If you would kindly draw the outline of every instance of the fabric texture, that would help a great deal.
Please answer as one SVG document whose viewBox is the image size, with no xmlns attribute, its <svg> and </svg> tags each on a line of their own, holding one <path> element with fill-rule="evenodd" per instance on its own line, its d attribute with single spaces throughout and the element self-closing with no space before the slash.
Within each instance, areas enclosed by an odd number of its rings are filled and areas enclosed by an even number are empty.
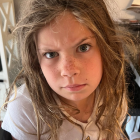
<svg viewBox="0 0 140 140">
<path fill-rule="evenodd" d="M 140 132 L 132 132 L 130 135 L 130 140 L 134 140 L 135 139 L 140 138 Z"/>
<path fill-rule="evenodd" d="M 34 110 L 33 108 L 31 99 L 27 88 L 25 84 L 22 85 L 22 86 L 18 88 L 17 92 L 17 96 L 16 99 L 8 104 L 7 111 L 4 119 L 2 125 L 2 129 L 3 129 L 9 132 L 15 138 L 19 140 L 37 140 L 37 123 Z M 83 133 L 81 128 L 78 126 L 72 123 L 67 120 L 64 120 L 58 132 L 58 140 L 81 140 L 83 136 L 85 138 L 82 140 L 97 140 L 98 138 L 99 132 L 98 128 L 95 124 L 95 108 L 97 107 L 94 107 L 92 114 L 88 120 L 87 123 L 83 123 L 77 120 L 72 117 L 70 117 L 71 120 L 79 125 L 83 128 L 84 132 L 85 133 Z M 41 136 L 41 140 L 46 140 L 50 138 L 50 134 L 49 132 Z M 48 126 L 44 124 L 43 129 L 43 133 L 49 130 Z M 54 97 L 58 104 L 61 104 L 57 96 L 55 95 Z M 63 113 L 68 116 L 70 115 L 68 113 L 64 111 Z M 9 99 L 11 100 L 13 99 L 14 95 Z"/>
</svg>

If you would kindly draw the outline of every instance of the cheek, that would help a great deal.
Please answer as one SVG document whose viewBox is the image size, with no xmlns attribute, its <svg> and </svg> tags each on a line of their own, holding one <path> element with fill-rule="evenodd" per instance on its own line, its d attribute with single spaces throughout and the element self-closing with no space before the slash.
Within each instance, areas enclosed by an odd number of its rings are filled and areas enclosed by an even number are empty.
<svg viewBox="0 0 140 140">
<path fill-rule="evenodd" d="M 55 69 L 50 67 L 47 67 L 47 68 L 43 66 L 42 68 L 41 66 L 42 70 L 42 71 L 47 82 L 51 88 L 55 91 L 57 91 L 56 88 L 56 86 L 58 82 L 59 76 L 58 78 L 58 73 L 56 67 Z"/>
<path fill-rule="evenodd" d="M 93 57 L 85 63 L 85 72 L 87 76 L 87 79 L 85 80 L 87 80 L 91 79 L 92 76 L 92 80 L 93 79 L 100 80 L 102 76 L 103 71 L 102 62 L 100 55 L 97 55 L 97 57 Z"/>
<path fill-rule="evenodd" d="M 43 73 L 45 77 L 48 82 L 49 83 L 56 80 L 58 77 L 58 68 L 56 67 L 54 67 L 43 62 L 41 62 L 40 65 Z"/>
</svg>

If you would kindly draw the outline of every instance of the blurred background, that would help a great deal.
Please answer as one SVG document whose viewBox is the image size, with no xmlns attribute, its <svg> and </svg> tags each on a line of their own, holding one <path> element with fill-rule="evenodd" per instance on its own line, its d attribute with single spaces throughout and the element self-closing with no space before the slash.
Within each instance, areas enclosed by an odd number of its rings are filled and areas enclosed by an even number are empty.
<svg viewBox="0 0 140 140">
<path fill-rule="evenodd" d="M 137 58 L 134 62 L 132 59 L 129 67 L 129 71 L 131 72 L 130 78 L 128 82 L 129 83 L 128 90 L 130 93 L 130 98 L 133 102 L 133 106 L 130 105 L 129 113 L 131 116 L 131 121 L 126 125 L 126 127 L 124 131 L 128 137 L 129 138 L 131 132 L 135 131 L 136 132 L 140 131 L 140 77 L 140 46 L 139 48 L 140 40 L 140 34 L 139 36 L 140 28 L 140 0 L 105 0 L 107 6 L 110 12 L 112 17 L 119 26 L 125 30 L 127 30 L 136 37 L 137 41 L 136 45 L 138 49 L 138 53 Z M 17 23 L 20 12 L 21 7 L 24 7 L 24 3 L 28 0 L 0 0 L 0 107 L 2 106 L 5 100 L 7 91 L 8 91 L 10 85 L 13 81 L 17 74 L 20 69 L 19 66 L 20 65 L 18 61 L 20 56 L 19 57 L 19 52 L 17 48 L 16 40 L 12 37 L 11 33 L 11 29 L 15 27 L 16 23 Z M 0 115 L 0 121 L 2 121 L 4 117 L 5 112 L 3 109 Z M 130 118 L 129 116 L 127 116 L 124 123 L 128 121 Z"/>
</svg>

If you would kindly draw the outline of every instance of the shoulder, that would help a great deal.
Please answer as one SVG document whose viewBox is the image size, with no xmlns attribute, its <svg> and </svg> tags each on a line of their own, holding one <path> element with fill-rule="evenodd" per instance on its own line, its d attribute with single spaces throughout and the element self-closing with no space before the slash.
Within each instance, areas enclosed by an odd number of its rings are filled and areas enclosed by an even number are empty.
<svg viewBox="0 0 140 140">
<path fill-rule="evenodd" d="M 15 92 L 10 98 L 11 103 L 10 101 L 8 104 L 7 111 L 11 116 L 12 117 L 16 118 L 17 120 L 17 116 L 19 120 L 19 116 L 21 120 L 22 118 L 26 119 L 24 118 L 29 117 L 33 119 L 34 110 L 33 108 L 31 99 L 27 88 L 25 84 L 21 85 L 17 90 L 17 94 L 15 99 L 14 100 Z M 11 101 L 12 99 L 13 101 Z M 16 113 L 16 117 L 15 115 Z"/>
<path fill-rule="evenodd" d="M 25 84 L 21 85 L 21 86 L 17 88 L 17 93 L 16 98 L 19 98 L 17 99 L 22 98 L 23 102 L 24 100 L 29 101 L 31 102 L 31 100 L 28 89 L 27 90 L 26 84 Z M 13 99 L 15 95 L 15 91 L 13 91 L 12 96 L 11 95 L 10 100 L 12 100 Z"/>
<path fill-rule="evenodd" d="M 17 91 L 17 95 L 15 99 L 12 102 L 8 103 L 7 111 L 2 124 L 2 128 L 7 131 L 11 133 L 14 138 L 19 139 L 26 139 L 28 136 L 28 140 L 30 138 L 31 140 L 34 139 L 38 139 L 36 138 L 37 130 L 37 126 L 36 115 L 34 111 L 34 110 L 30 96 L 29 92 L 25 84 L 24 84 L 18 88 Z M 10 97 L 10 101 L 14 98 L 14 94 Z M 45 128 L 47 128 L 46 126 Z"/>
</svg>

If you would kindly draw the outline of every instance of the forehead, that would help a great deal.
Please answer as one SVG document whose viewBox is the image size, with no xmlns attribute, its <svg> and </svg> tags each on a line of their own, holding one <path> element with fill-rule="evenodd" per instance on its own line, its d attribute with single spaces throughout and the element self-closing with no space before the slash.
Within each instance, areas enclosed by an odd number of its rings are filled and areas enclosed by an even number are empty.
<svg viewBox="0 0 140 140">
<path fill-rule="evenodd" d="M 39 33 L 43 31 L 42 30 L 46 29 L 47 27 L 48 31 L 51 31 L 55 33 L 59 33 L 60 31 L 62 32 L 65 28 L 65 31 L 67 31 L 71 29 L 72 29 L 76 24 L 78 28 L 82 28 L 84 26 L 78 22 L 78 21 L 72 13 L 67 11 L 68 12 L 64 12 L 62 13 L 54 19 L 48 24 L 42 28 L 39 32 Z"/>
<path fill-rule="evenodd" d="M 40 43 L 45 44 L 47 44 L 46 43 L 50 45 L 57 46 L 64 44 L 68 42 L 74 42 L 78 39 L 91 36 L 93 35 L 91 31 L 85 26 L 77 21 L 77 20 L 73 14 L 69 12 L 64 12 L 59 16 L 54 19 L 49 25 L 47 25 L 41 29 L 38 33 L 37 37 L 37 41 L 39 44 L 40 46 Z"/>
</svg>

